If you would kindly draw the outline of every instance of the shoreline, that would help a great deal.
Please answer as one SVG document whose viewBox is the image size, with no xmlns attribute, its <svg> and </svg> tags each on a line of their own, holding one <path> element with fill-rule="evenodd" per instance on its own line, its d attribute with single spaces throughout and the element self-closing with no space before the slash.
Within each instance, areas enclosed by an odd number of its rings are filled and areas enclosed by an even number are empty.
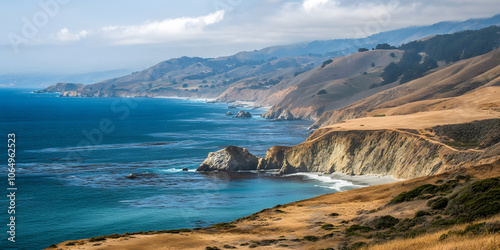
<svg viewBox="0 0 500 250">
<path fill-rule="evenodd" d="M 408 219 L 414 218 L 416 213 L 422 210 L 427 210 L 428 198 L 405 202 L 401 204 L 391 204 L 391 200 L 399 194 L 414 189 L 423 185 L 444 185 L 436 183 L 445 183 L 451 181 L 458 183 L 458 187 L 452 186 L 456 191 L 467 185 L 468 181 L 461 178 L 468 175 L 472 182 L 500 176 L 500 161 L 492 165 L 481 165 L 464 169 L 451 171 L 429 176 L 414 178 L 393 183 L 383 184 L 341 192 L 326 194 L 265 209 L 253 214 L 225 223 L 220 223 L 204 228 L 167 230 L 105 235 L 87 239 L 67 241 L 52 245 L 48 248 L 73 249 L 75 245 L 79 249 L 198 249 L 248 248 L 271 249 L 278 247 L 285 249 L 323 249 L 329 247 L 341 248 L 359 242 L 383 244 L 391 242 L 392 238 L 376 238 L 379 233 L 391 233 L 392 231 L 372 227 L 369 231 L 360 231 L 354 234 L 351 230 L 359 226 L 371 225 L 374 219 L 390 216 L 398 218 L 398 222 L 404 223 Z M 403 237 L 409 232 L 416 232 L 416 228 L 393 232 L 398 239 L 412 240 Z M 431 216 L 421 218 L 419 223 L 426 227 L 424 222 L 439 220 Z M 447 228 L 435 228 L 431 226 L 426 233 L 433 233 Z M 493 221 L 500 217 L 496 216 L 485 220 Z M 432 212 L 445 216 L 444 212 Z M 368 234 L 375 237 L 366 237 Z M 410 238 L 421 237 L 417 235 Z M 437 245 L 442 241 L 436 241 Z"/>
</svg>

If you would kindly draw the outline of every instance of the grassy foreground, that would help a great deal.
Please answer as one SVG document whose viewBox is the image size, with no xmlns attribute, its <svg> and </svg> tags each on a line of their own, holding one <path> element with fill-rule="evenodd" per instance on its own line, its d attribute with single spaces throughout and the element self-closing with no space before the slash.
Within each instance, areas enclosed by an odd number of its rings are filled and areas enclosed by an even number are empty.
<svg viewBox="0 0 500 250">
<path fill-rule="evenodd" d="M 62 242 L 47 249 L 250 249 L 406 249 L 500 249 L 500 162 L 497 163 L 457 170 L 432 176 L 416 178 L 404 181 L 325 195 L 264 210 L 252 215 L 227 223 L 221 223 L 205 228 L 156 231 L 118 234 L 95 237 L 90 239 Z"/>
</svg>

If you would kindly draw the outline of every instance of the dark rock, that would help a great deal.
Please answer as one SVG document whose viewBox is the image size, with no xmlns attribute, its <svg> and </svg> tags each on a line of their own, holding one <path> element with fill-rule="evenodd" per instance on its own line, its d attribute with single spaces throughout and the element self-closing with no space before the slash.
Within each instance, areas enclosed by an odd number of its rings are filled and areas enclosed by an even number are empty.
<svg viewBox="0 0 500 250">
<path fill-rule="evenodd" d="M 234 105 L 231 105 L 226 108 L 228 109 L 234 109 L 238 108 Z"/>
<path fill-rule="evenodd" d="M 202 164 L 198 167 L 197 171 L 214 171 L 216 170 L 223 171 L 254 170 L 256 169 L 260 158 L 248 152 L 248 150 L 244 148 L 233 146 L 229 146 L 224 149 L 220 150 L 216 152 L 211 152 Z"/>
<path fill-rule="evenodd" d="M 183 171 L 188 171 L 188 167 L 187 169 L 186 167 L 181 170 Z"/>
<path fill-rule="evenodd" d="M 130 174 L 127 176 L 125 177 L 131 179 L 135 179 L 138 177 L 136 176 L 135 175 L 131 173 L 132 174 Z"/>
<path fill-rule="evenodd" d="M 249 113 L 251 112 L 245 112 L 244 110 L 240 110 L 235 117 L 236 118 L 250 118 L 253 116 Z"/>
<path fill-rule="evenodd" d="M 228 111 L 226 114 L 227 116 L 231 116 L 234 115 L 232 112 Z"/>
</svg>

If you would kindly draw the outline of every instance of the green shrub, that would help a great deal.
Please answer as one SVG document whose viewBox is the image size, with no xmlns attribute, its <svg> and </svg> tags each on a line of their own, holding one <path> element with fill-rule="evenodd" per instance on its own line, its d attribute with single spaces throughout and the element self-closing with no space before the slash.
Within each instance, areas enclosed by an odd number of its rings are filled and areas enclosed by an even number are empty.
<svg viewBox="0 0 500 250">
<path fill-rule="evenodd" d="M 428 206 L 429 206 L 433 209 L 437 210 L 441 210 L 445 208 L 448 204 L 448 199 L 444 197 L 441 197 L 436 199 L 428 201 Z"/>
<path fill-rule="evenodd" d="M 329 60 L 324 61 L 321 66 L 321 68 L 323 68 L 329 64 L 333 62 L 333 60 L 331 59 L 327 59 Z"/>
<path fill-rule="evenodd" d="M 319 237 L 310 235 L 306 236 L 304 236 L 303 239 L 308 241 L 315 242 L 319 240 Z"/>
<path fill-rule="evenodd" d="M 500 178 L 490 178 L 488 179 L 480 180 L 469 184 L 460 190 L 455 197 L 451 200 L 447 210 L 448 211 L 455 216 L 461 216 L 465 218 L 469 221 L 473 221 L 479 218 L 483 218 L 500 213 Z"/>
<path fill-rule="evenodd" d="M 334 229 L 334 226 L 331 224 L 323 224 L 321 227 L 321 229 L 326 230 L 330 230 Z"/>
<path fill-rule="evenodd" d="M 363 232 L 368 232 L 372 230 L 372 228 L 365 226 L 363 226 L 355 224 L 351 226 L 344 231 L 349 232 L 359 231 Z"/>
<path fill-rule="evenodd" d="M 388 215 L 385 216 L 379 217 L 378 217 L 373 220 L 374 227 L 377 229 L 384 229 L 392 227 L 396 225 L 400 220 L 392 216 Z"/>
<path fill-rule="evenodd" d="M 93 242 L 102 241 L 106 240 L 106 237 L 104 236 L 99 236 L 97 237 L 92 237 L 89 241 L 89 242 Z"/>
<path fill-rule="evenodd" d="M 431 215 L 429 212 L 425 211 L 419 211 L 415 214 L 415 218 L 421 217 L 429 215 Z"/>
</svg>

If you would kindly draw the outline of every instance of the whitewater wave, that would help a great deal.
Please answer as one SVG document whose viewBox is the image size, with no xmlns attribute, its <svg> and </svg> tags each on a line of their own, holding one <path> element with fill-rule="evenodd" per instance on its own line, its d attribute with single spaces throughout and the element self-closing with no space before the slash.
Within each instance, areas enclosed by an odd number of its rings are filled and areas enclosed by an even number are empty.
<svg viewBox="0 0 500 250">
<path fill-rule="evenodd" d="M 285 175 L 287 176 L 303 176 L 309 179 L 321 182 L 323 184 L 317 185 L 315 186 L 317 186 L 325 188 L 332 189 L 339 191 L 343 191 L 348 190 L 354 188 L 356 188 L 367 187 L 364 185 L 355 184 L 347 180 L 335 179 L 330 176 L 317 173 L 296 173 L 292 174 Z"/>
</svg>

